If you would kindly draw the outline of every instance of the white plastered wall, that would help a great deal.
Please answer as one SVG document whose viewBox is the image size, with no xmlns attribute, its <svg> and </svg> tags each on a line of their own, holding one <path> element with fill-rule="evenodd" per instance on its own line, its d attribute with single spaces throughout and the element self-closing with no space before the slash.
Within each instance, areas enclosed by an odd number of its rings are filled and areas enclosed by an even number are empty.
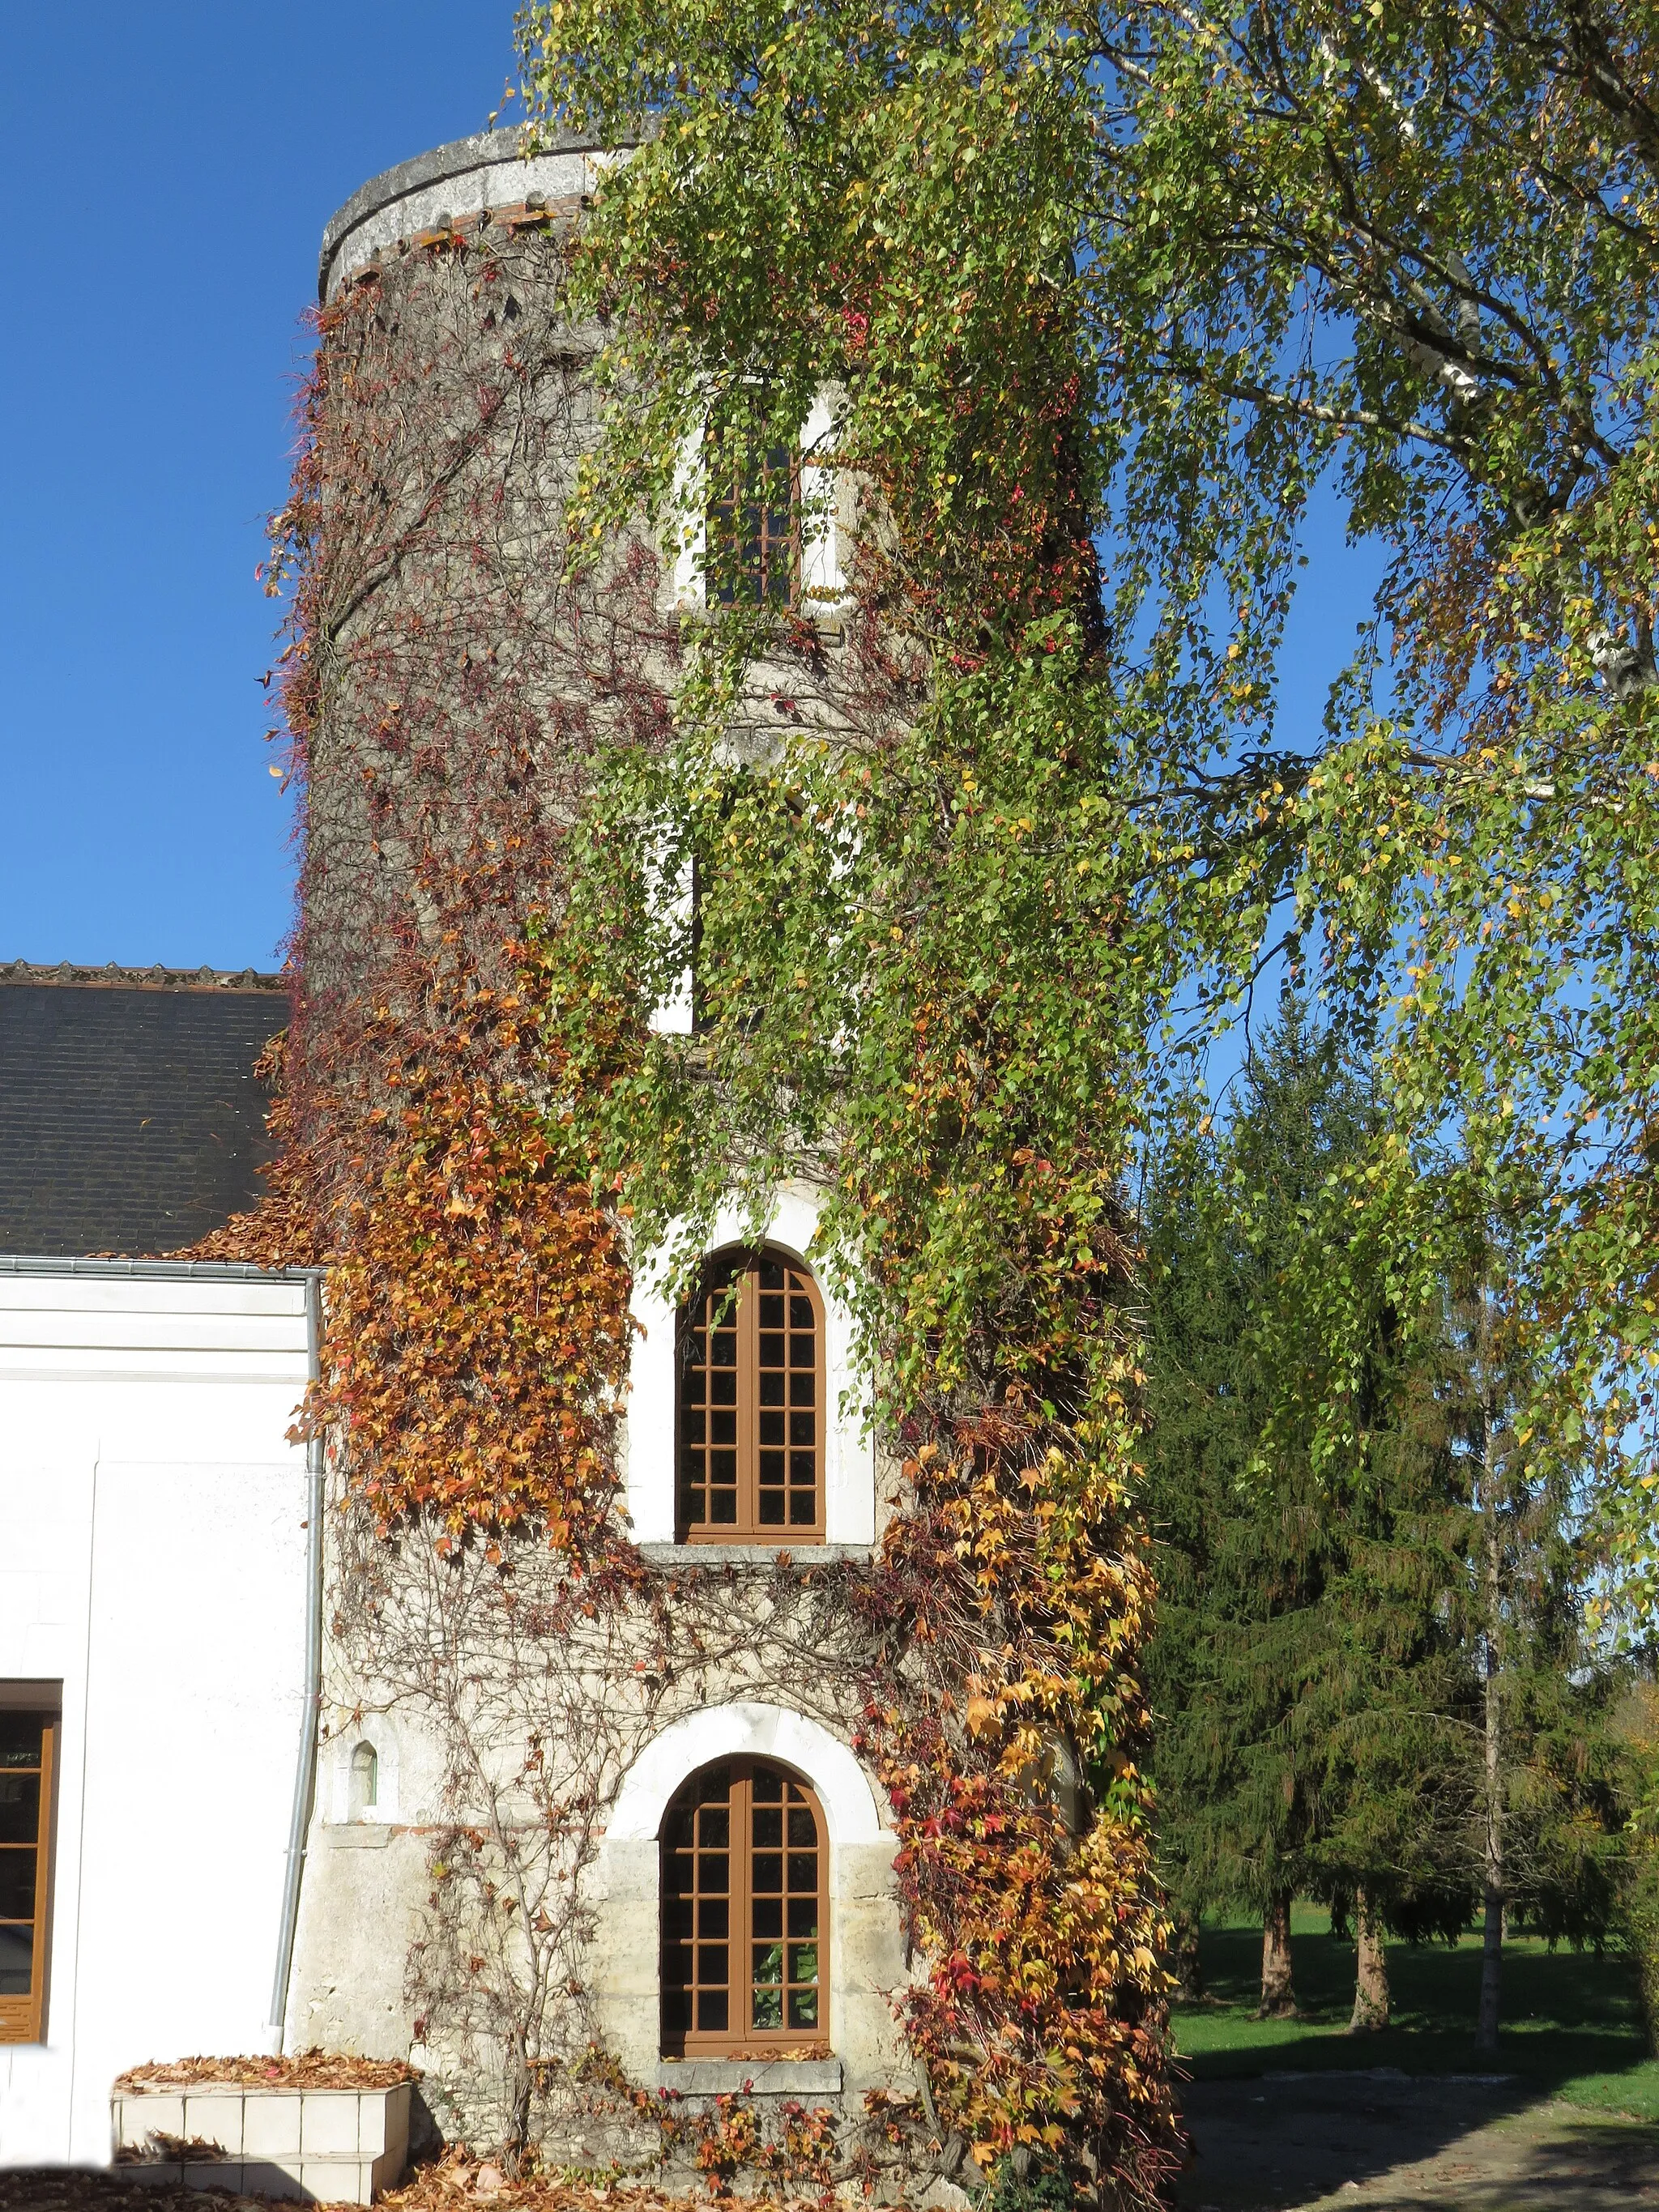
<svg viewBox="0 0 1659 2212">
<path fill-rule="evenodd" d="M 63 1682 L 45 2043 L 0 2045 L 0 2166 L 108 2161 L 112 2079 L 142 2061 L 265 2048 L 303 1690 L 307 1543 L 304 1451 L 285 1439 L 308 1371 L 304 1283 L 204 1273 L 167 1279 L 0 1273 L 0 1679 Z"/>
<path fill-rule="evenodd" d="M 660 2058 L 659 1910 L 660 1828 L 668 1804 L 683 1782 L 714 1760 L 743 1754 L 775 1760 L 811 1784 L 824 1814 L 830 1855 L 828 2039 L 850 2093 L 893 2085 L 901 2063 L 890 1998 L 905 1977 L 892 1866 L 896 1838 L 883 1824 L 871 1784 L 849 1747 L 822 1725 L 794 1711 L 768 1703 L 738 1701 L 694 1713 L 672 1725 L 646 1747 L 624 1778 L 601 1842 L 597 1872 L 596 1997 L 606 2041 L 636 2081 L 674 2081 Z"/>
<path fill-rule="evenodd" d="M 676 1387 L 676 1310 L 659 1276 L 642 1273 L 636 1276 L 629 1309 L 637 1328 L 632 1358 L 623 1446 L 627 1504 L 636 1542 L 672 1543 L 675 1536 Z M 825 1316 L 825 1541 L 831 1545 L 870 1546 L 876 1538 L 876 1474 L 873 1437 L 865 1411 L 866 1397 L 854 1366 L 852 1318 L 820 1279 Z M 807 1255 L 821 1210 L 818 1194 L 807 1184 L 787 1184 L 777 1193 L 763 1240 L 810 1268 Z M 752 1224 L 734 1208 L 718 1218 L 710 1251 L 748 1242 Z"/>
</svg>

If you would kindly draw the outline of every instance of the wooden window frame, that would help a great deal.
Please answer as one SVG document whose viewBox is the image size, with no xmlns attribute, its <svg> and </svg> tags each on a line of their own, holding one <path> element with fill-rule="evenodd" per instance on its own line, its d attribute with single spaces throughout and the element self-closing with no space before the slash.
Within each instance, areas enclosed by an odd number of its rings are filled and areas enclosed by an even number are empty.
<svg viewBox="0 0 1659 2212">
<path fill-rule="evenodd" d="M 828 2050 L 830 1964 L 829 1835 L 821 1804 L 806 1779 L 775 1761 L 733 1755 L 702 1770 L 680 1786 L 665 1816 L 659 1854 L 660 1912 L 660 2050 L 665 2058 L 779 2059 Z M 805 1808 L 814 1823 L 815 1881 L 798 1881 L 805 1852 L 791 1833 L 790 1816 Z M 699 2026 L 699 2000 L 703 1994 L 726 1998 L 727 2024 L 723 2029 Z M 757 2026 L 751 2017 L 755 1991 L 777 1992 L 781 2022 Z M 726 1814 L 726 1850 L 701 1842 L 707 1814 Z M 775 1810 L 781 1814 L 779 1847 L 756 1841 L 760 1818 Z M 722 1906 L 726 1934 L 702 1935 L 704 1905 Z M 811 1990 L 816 2018 L 807 2025 L 790 2025 L 800 1993 Z M 689 1998 L 690 2025 L 670 2018 L 681 1992 Z M 681 1842 L 678 1824 L 688 1811 L 696 1825 L 690 1844 Z M 781 1784 L 777 1798 L 757 1800 L 756 1784 Z M 749 1963 L 746 1978 L 733 1985 L 734 1953 Z M 776 1972 L 757 1981 L 756 1969 L 777 1954 Z M 775 1899 L 777 1928 L 756 1926 Z M 813 1970 L 811 1978 L 794 1972 L 810 1946 Z M 732 2001 L 738 1985 L 744 1991 L 740 2021 Z M 725 1799 L 702 1795 L 725 1779 Z M 714 1882 L 705 1884 L 702 1873 L 711 1861 L 717 1869 Z M 767 1860 L 780 1862 L 774 1887 Z M 690 1908 L 689 1919 L 676 1915 L 682 1904 Z M 724 1953 L 725 1979 L 717 1978 Z M 812 1933 L 800 1932 L 808 1916 Z"/>
<path fill-rule="evenodd" d="M 696 1290 L 681 1310 L 677 1333 L 674 1445 L 676 1537 L 680 1543 L 788 1547 L 825 1540 L 829 1423 L 824 1301 L 811 1270 L 784 1250 L 768 1246 L 749 1252 L 731 1249 L 711 1256 Z M 733 1429 L 734 1483 L 717 1483 L 715 1461 L 726 1446 L 717 1419 L 729 1409 L 714 1400 L 726 1364 L 697 1357 L 713 1334 L 705 1320 L 721 1317 L 714 1304 L 735 1274 L 741 1278 L 731 1333 L 735 1336 Z M 811 1375 L 813 1476 L 811 1520 L 795 1519 L 799 1460 L 808 1448 L 799 1438 L 796 1378 Z M 787 1302 L 782 1366 L 763 1364 L 763 1341 L 778 1332 L 762 1328 L 762 1298 L 778 1296 Z M 787 1302 L 804 1294 L 811 1303 L 814 1354 L 811 1365 L 793 1364 L 799 1330 Z M 769 1463 L 775 1451 L 782 1463 L 781 1519 L 763 1519 L 763 1492 L 780 1488 Z M 735 1518 L 715 1520 L 714 1492 L 735 1488 Z M 768 1263 L 783 1269 L 781 1292 L 763 1287 L 760 1272 Z M 770 1376 L 781 1374 L 787 1403 L 764 1402 Z M 772 1424 L 781 1412 L 782 1443 L 775 1442 Z M 706 1395 L 699 1406 L 694 1395 L 698 1375 Z M 699 1501 L 706 1517 L 691 1517 Z M 701 1438 L 696 1434 L 698 1415 L 705 1424 Z"/>
<path fill-rule="evenodd" d="M 710 492 L 704 512 L 705 542 L 704 586 L 706 601 L 713 606 L 753 606 L 789 614 L 799 607 L 803 572 L 801 458 L 798 444 L 768 446 L 756 467 L 746 467 L 744 458 L 727 454 L 717 437 L 710 434 Z M 769 518 L 778 510 L 767 496 L 750 497 L 751 489 L 765 493 L 769 477 L 787 477 L 787 527 L 781 540 L 768 526 Z M 754 543 L 758 556 L 751 567 L 749 539 L 742 526 L 744 509 L 751 507 L 758 513 L 759 530 Z M 773 590 L 773 555 L 781 543 L 787 565 L 781 592 Z"/>
<path fill-rule="evenodd" d="M 39 1789 L 34 1839 L 0 1840 L 0 1852 L 9 1856 L 32 1850 L 36 1860 L 33 1918 L 10 1921 L 0 1924 L 29 1929 L 31 1939 L 30 1989 L 21 1995 L 0 1993 L 0 2045 L 40 2044 L 45 2038 L 52 1881 L 52 1830 L 62 1717 L 58 1710 L 34 1704 L 21 1705 L 0 1696 L 0 1723 L 20 1718 L 40 1723 L 41 1747 L 38 1766 L 0 1765 L 0 1778 L 39 1775 Z"/>
</svg>

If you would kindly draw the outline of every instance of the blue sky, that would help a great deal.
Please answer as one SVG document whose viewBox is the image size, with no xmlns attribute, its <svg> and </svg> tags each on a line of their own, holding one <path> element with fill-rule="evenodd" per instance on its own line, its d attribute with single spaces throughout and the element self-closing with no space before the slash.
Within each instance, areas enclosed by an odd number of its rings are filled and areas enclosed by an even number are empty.
<svg viewBox="0 0 1659 2212">
<path fill-rule="evenodd" d="M 0 18 L 0 158 L 8 234 L 8 324 L 0 353 L 0 959 L 273 967 L 293 911 L 289 806 L 270 774 L 262 673 L 271 664 L 273 608 L 255 583 L 264 516 L 283 496 L 291 434 L 289 415 L 324 222 L 361 181 L 398 161 L 483 125 L 512 62 L 510 0 L 283 0 L 281 6 L 178 0 L 87 15 L 12 2 Z M 1291 635 L 1284 734 L 1292 743 L 1322 708 L 1324 684 L 1349 651 L 1373 562 L 1346 555 L 1328 514 L 1316 526 Z"/>
<path fill-rule="evenodd" d="M 423 149 L 483 126 L 513 58 L 508 0 L 167 1 L 92 12 L 13 3 L 0 9 L 0 166 L 9 246 L 6 326 L 0 352 L 0 958 L 271 967 L 292 914 L 288 805 L 270 776 L 260 675 L 270 665 L 273 607 L 255 585 L 264 514 L 281 501 L 287 478 L 293 379 L 305 347 L 298 318 L 313 295 L 319 236 L 330 212 L 368 176 Z"/>
</svg>

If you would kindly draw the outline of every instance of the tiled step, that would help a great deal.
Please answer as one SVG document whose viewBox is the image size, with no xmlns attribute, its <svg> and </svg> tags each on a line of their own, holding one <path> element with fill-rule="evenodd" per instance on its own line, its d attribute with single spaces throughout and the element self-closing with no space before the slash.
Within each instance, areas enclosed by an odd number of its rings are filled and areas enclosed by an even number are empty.
<svg viewBox="0 0 1659 2212">
<path fill-rule="evenodd" d="M 400 2177 L 407 2157 L 410 2090 L 406 2082 L 390 2088 L 341 2090 L 214 2086 L 120 2091 L 112 2100 L 116 2159 L 134 2180 L 202 2189 L 216 2188 L 278 2199 L 368 2204 Z"/>
</svg>

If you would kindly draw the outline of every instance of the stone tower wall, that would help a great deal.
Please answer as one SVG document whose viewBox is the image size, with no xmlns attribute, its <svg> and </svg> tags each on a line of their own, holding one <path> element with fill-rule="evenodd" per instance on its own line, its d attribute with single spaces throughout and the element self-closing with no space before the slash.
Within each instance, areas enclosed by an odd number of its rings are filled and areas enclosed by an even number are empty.
<svg viewBox="0 0 1659 2212">
<path fill-rule="evenodd" d="M 639 1579 L 592 1601 L 536 1540 L 441 1556 L 427 1527 L 377 1534 L 337 1489 L 330 1518 L 324 1738 L 289 2008 L 288 2042 L 417 2059 L 446 2132 L 499 2141 L 528 2063 L 538 2136 L 564 2159 L 638 2158 L 656 2138 L 630 2096 L 658 2097 L 656 1844 L 641 1772 L 667 1773 L 687 1744 L 793 1745 L 799 1770 L 832 1807 L 829 2055 L 772 2078 L 760 2101 L 821 2103 L 855 2124 L 866 2091 L 905 2087 L 890 1999 L 906 1979 L 884 1797 L 850 1751 L 860 1721 L 858 1617 L 844 1580 L 872 1544 L 787 1560 L 644 1547 Z M 567 313 L 565 273 L 596 149 L 574 143 L 523 163 L 499 136 L 427 155 L 363 188 L 328 228 L 321 261 L 322 331 L 312 488 L 321 542 L 315 566 L 298 1079 L 327 1091 L 374 1009 L 419 989 L 427 963 L 456 945 L 483 976 L 532 908 L 558 911 L 564 830 L 607 742 L 665 743 L 680 640 L 673 581 L 644 533 L 622 538 L 578 586 L 564 577 L 567 495 L 596 424 L 591 367 L 605 333 Z M 756 675 L 751 753 L 781 693 L 833 714 L 840 632 L 826 623 L 813 674 Z M 349 1759 L 361 1742 L 375 1751 L 384 1796 L 368 1814 L 350 1803 Z M 700 2094 L 738 2087 L 752 2063 L 702 2084 Z"/>
</svg>

